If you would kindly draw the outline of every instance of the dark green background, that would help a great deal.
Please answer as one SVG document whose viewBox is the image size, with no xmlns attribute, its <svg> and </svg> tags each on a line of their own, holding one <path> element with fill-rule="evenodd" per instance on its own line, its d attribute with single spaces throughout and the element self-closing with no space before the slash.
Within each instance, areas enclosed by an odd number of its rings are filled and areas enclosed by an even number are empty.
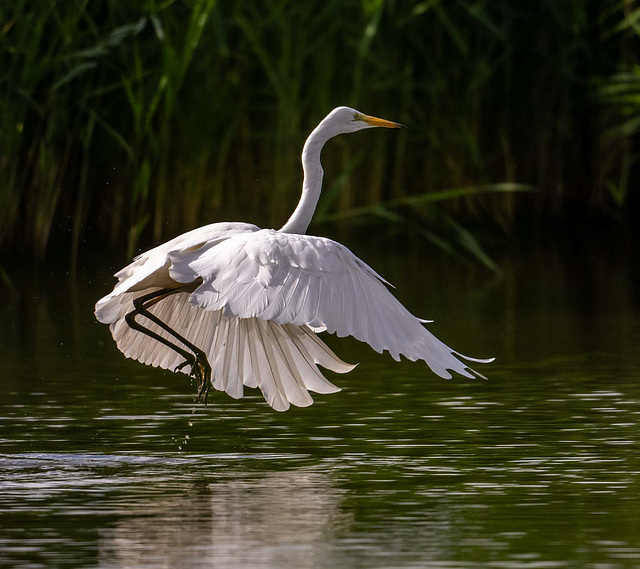
<svg viewBox="0 0 640 569">
<path fill-rule="evenodd" d="M 341 104 L 410 125 L 404 133 L 373 132 L 337 139 L 325 150 L 326 185 L 316 222 L 343 216 L 394 219 L 403 230 L 410 226 L 440 246 L 466 240 L 463 228 L 496 229 L 505 238 L 531 222 L 547 231 L 550 224 L 572 230 L 626 228 L 638 209 L 632 190 L 637 179 L 639 88 L 637 23 L 640 11 L 635 0 L 610 1 L 564 0 L 517 2 L 502 0 L 428 0 L 412 2 L 376 0 L 248 1 L 182 0 L 123 2 L 112 0 L 7 0 L 0 5 L 0 246 L 5 255 L 22 253 L 42 259 L 48 251 L 69 251 L 73 259 L 96 243 L 110 243 L 133 254 L 138 248 L 212 220 L 242 220 L 279 228 L 295 206 L 301 181 L 299 157 L 304 138 L 329 110 Z"/>
</svg>

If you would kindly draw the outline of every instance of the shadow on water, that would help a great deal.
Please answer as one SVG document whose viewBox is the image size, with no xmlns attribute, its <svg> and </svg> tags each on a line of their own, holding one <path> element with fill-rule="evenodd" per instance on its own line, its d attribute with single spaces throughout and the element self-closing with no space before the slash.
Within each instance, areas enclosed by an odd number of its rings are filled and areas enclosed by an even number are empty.
<svg viewBox="0 0 640 569">
<path fill-rule="evenodd" d="M 637 509 L 640 466 L 638 423 L 640 412 L 637 279 L 629 262 L 603 249 L 573 251 L 547 247 L 511 251 L 502 261 L 503 277 L 444 258 L 431 258 L 417 245 L 402 247 L 402 254 L 388 254 L 374 243 L 349 244 L 397 287 L 396 294 L 418 315 L 435 319 L 432 331 L 464 353 L 499 356 L 497 362 L 485 368 L 489 381 L 440 380 L 419 364 L 395 362 L 350 339 L 328 338 L 328 342 L 345 360 L 362 362 L 350 375 L 331 377 L 344 391 L 330 396 L 317 395 L 314 407 L 274 413 L 252 389 L 241 402 L 216 393 L 207 409 L 195 403 L 186 378 L 123 359 L 112 343 L 107 329 L 93 321 L 92 304 L 113 284 L 109 276 L 118 266 L 85 267 L 74 280 L 62 273 L 11 271 L 16 288 L 0 307 L 0 352 L 3 364 L 0 409 L 0 566 L 43 567 L 517 567 L 631 567 L 640 564 L 640 515 Z"/>
</svg>

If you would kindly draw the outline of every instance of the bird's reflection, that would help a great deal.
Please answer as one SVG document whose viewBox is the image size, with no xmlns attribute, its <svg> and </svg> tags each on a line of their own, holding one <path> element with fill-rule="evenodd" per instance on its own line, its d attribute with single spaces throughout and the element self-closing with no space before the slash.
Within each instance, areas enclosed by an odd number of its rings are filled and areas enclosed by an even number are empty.
<svg viewBox="0 0 640 569">
<path fill-rule="evenodd" d="M 205 480 L 180 487 L 172 494 L 163 488 L 157 500 L 152 494 L 146 503 L 137 497 L 135 503 L 124 507 L 120 519 L 114 527 L 105 531 L 100 542 L 99 553 L 101 564 L 116 564 L 122 567 L 195 567 L 199 566 L 242 567 L 252 566 L 271 567 L 316 567 L 322 558 L 328 540 L 347 529 L 352 523 L 351 515 L 341 510 L 344 494 L 326 473 L 305 469 L 279 472 L 259 473 L 226 473 L 223 478 Z"/>
</svg>

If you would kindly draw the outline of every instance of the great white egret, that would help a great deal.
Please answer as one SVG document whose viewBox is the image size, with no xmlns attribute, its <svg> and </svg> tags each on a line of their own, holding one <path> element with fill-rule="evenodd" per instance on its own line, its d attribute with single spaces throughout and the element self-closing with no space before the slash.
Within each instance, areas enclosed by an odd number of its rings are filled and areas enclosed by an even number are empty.
<svg viewBox="0 0 640 569">
<path fill-rule="evenodd" d="M 320 196 L 323 174 L 320 158 L 323 145 L 334 136 L 374 127 L 397 128 L 403 125 L 363 114 L 346 106 L 332 110 L 306 140 L 302 154 L 304 177 L 301 198 L 293 214 L 280 230 L 263 229 L 248 223 L 216 223 L 195 229 L 144 253 L 115 275 L 119 281 L 112 292 L 97 302 L 95 312 L 98 321 L 109 325 L 115 342 L 124 355 L 150 365 L 190 374 L 198 380 L 199 396 L 206 398 L 210 385 L 238 399 L 243 396 L 243 386 L 260 388 L 269 405 L 280 412 L 292 405 L 307 406 L 314 402 L 308 392 L 325 393 L 340 391 L 320 373 L 317 364 L 342 374 L 356 367 L 340 360 L 317 335 L 322 330 L 343 337 L 351 335 L 381 353 L 386 349 L 394 359 L 424 360 L 437 375 L 450 379 L 450 370 L 466 377 L 483 376 L 468 367 L 464 360 L 484 364 L 493 360 L 466 357 L 445 345 L 425 328 L 425 321 L 415 317 L 386 289 L 387 282 L 343 245 L 326 238 L 305 235 Z"/>
</svg>

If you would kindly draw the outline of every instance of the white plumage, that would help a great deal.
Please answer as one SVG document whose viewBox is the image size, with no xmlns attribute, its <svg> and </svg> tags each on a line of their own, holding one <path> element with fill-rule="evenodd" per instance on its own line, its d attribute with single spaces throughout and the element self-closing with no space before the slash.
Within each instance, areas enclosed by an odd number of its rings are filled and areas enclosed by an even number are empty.
<svg viewBox="0 0 640 569">
<path fill-rule="evenodd" d="M 318 365 L 343 374 L 355 367 L 340 360 L 317 336 L 322 329 L 342 337 L 350 335 L 372 346 L 379 354 L 386 350 L 398 361 L 401 354 L 411 360 L 424 360 L 435 373 L 448 379 L 453 371 L 468 378 L 481 375 L 469 368 L 464 360 L 485 363 L 492 360 L 465 357 L 442 343 L 390 293 L 383 278 L 341 244 L 326 238 L 304 235 L 316 205 L 322 182 L 320 151 L 326 141 L 337 134 L 375 126 L 397 127 L 401 125 L 366 116 L 344 106 L 331 112 L 306 141 L 302 157 L 305 176 L 302 199 L 293 215 L 280 232 L 243 223 L 217 223 L 193 230 L 143 254 L 115 275 L 119 280 L 113 291 L 96 303 L 96 318 L 109 326 L 119 349 L 127 356 L 150 365 L 172 370 L 185 360 L 184 356 L 144 332 L 130 327 L 126 315 L 134 310 L 133 299 L 155 292 L 171 291 L 148 304 L 148 312 L 205 354 L 212 367 L 212 386 L 238 399 L 243 396 L 243 386 L 260 387 L 268 404 L 283 412 L 291 405 L 306 406 L 313 402 L 308 392 L 329 393 L 340 390 L 321 375 Z M 173 334 L 148 318 L 144 320 L 144 328 L 183 350 L 190 349 Z M 194 361 L 190 370 L 182 368 L 183 373 L 196 372 Z"/>
</svg>

